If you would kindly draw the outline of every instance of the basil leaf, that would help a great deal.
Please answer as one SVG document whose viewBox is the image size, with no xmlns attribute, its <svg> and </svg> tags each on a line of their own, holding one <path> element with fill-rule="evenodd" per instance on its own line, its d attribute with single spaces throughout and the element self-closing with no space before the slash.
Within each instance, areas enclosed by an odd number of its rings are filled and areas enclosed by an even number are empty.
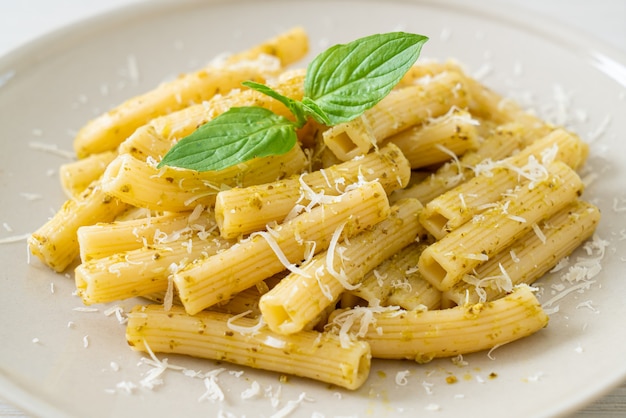
<svg viewBox="0 0 626 418">
<path fill-rule="evenodd" d="M 199 128 L 195 132 L 179 141 L 164 157 L 157 167 L 170 166 L 201 171 L 220 170 L 259 157 L 282 154 L 290 150 L 297 141 L 296 130 L 305 124 L 309 116 L 319 123 L 331 126 L 354 119 L 383 99 L 394 87 L 418 58 L 422 45 L 429 39 L 425 36 L 398 32 L 368 36 L 344 45 L 337 45 L 322 53 L 309 64 L 304 84 L 304 96 L 302 101 L 291 99 L 262 84 L 249 81 L 242 84 L 282 102 L 294 115 L 296 123 L 261 107 L 247 107 L 233 108 Z"/>
<path fill-rule="evenodd" d="M 425 36 L 400 32 L 371 35 L 346 44 L 335 45 L 319 55 L 308 65 L 303 94 L 318 105 L 327 116 L 332 125 L 349 121 L 357 117 L 383 99 L 394 87 L 418 58 L 423 44 L 429 39 Z"/>
<path fill-rule="evenodd" d="M 307 97 L 303 97 L 302 103 L 307 114 L 315 119 L 319 123 L 329 126 L 333 125 L 332 124 L 327 114 L 319 106 L 316 102 Z"/>
<path fill-rule="evenodd" d="M 263 84 L 251 81 L 243 81 L 243 85 L 275 99 L 284 104 L 296 118 L 297 122 L 298 128 L 302 127 L 306 122 L 306 113 L 302 105 L 302 103 L 281 94 Z"/>
<path fill-rule="evenodd" d="M 182 139 L 170 149 L 159 164 L 159 168 L 164 165 L 200 171 L 220 170 L 259 157 L 284 154 L 293 148 L 297 141 L 296 128 L 295 124 L 286 118 L 275 114 L 270 110 L 259 107 L 234 107 L 200 127 L 190 135 Z"/>
</svg>

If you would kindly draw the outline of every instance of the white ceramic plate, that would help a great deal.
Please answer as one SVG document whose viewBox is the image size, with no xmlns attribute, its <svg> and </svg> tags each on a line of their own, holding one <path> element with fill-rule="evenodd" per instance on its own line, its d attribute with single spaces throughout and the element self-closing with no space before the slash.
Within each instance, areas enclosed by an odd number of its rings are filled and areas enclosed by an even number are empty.
<svg viewBox="0 0 626 418">
<path fill-rule="evenodd" d="M 431 36 L 421 55 L 425 58 L 456 58 L 491 87 L 534 106 L 543 115 L 564 123 L 591 142 L 590 173 L 597 175 L 584 196 L 601 207 L 604 216 L 597 234 L 609 244 L 595 281 L 585 293 L 573 292 L 559 303 L 559 311 L 552 314 L 549 327 L 530 338 L 498 349 L 489 356 L 485 352 L 464 357 L 468 365 L 455 365 L 448 359 L 425 364 L 374 361 L 370 378 L 360 391 L 350 392 L 294 377 L 281 382 L 278 375 L 243 368 L 243 375 L 222 372 L 219 382 L 225 393 L 224 402 L 198 401 L 205 391 L 202 379 L 188 377 L 172 369 L 162 374 L 163 384 L 150 391 L 140 387 L 128 394 L 117 386 L 119 382 L 139 383 L 151 367 L 138 363 L 142 355 L 126 348 L 123 326 L 100 305 L 97 312 L 79 312 L 80 300 L 72 295 L 73 279 L 47 271 L 36 259 L 29 260 L 24 241 L 0 246 L 0 307 L 3 322 L 0 331 L 0 395 L 34 414 L 46 416 L 219 416 L 269 416 L 305 394 L 292 416 L 369 416 L 412 416 L 430 411 L 438 416 L 550 416 L 574 411 L 619 383 L 626 375 L 626 329 L 621 321 L 626 315 L 624 268 L 626 249 L 626 187 L 626 146 L 622 136 L 626 129 L 626 60 L 613 51 L 523 14 L 504 11 L 495 6 L 476 10 L 454 2 L 384 1 L 246 1 L 178 2 L 174 4 L 149 3 L 81 23 L 35 42 L 0 61 L 0 193 L 2 197 L 0 239 L 34 231 L 65 200 L 57 180 L 57 167 L 67 158 L 35 149 L 37 144 L 55 145 L 61 150 L 71 150 L 72 134 L 90 118 L 129 97 L 187 70 L 196 68 L 221 52 L 242 50 L 293 25 L 303 25 L 309 32 L 314 53 L 334 43 L 373 33 L 401 29 Z M 234 373 L 242 368 L 169 355 L 169 362 L 206 373 L 221 366 Z M 256 379 L 262 386 L 261 396 L 244 402 L 240 395 Z M 551 299 L 550 283 L 561 283 L 557 273 L 545 282 L 542 300 Z M 405 386 L 395 383 L 396 372 L 409 370 Z M 456 376 L 457 384 L 445 383 L 448 376 Z M 126 301 L 119 306 L 130 307 L 135 301 Z"/>
</svg>

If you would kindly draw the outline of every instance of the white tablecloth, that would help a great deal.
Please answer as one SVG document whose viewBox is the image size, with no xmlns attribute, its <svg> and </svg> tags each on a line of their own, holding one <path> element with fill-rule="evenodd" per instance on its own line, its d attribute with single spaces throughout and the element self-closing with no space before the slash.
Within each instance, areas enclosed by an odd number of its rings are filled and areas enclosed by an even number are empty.
<svg viewBox="0 0 626 418">
<path fill-rule="evenodd" d="M 0 0 L 0 56 L 22 45 L 51 31 L 90 16 L 130 4 L 148 0 Z M 501 0 L 517 7 L 535 12 L 540 15 L 546 15 L 621 50 L 626 53 L 626 0 Z M 626 383 L 573 416 L 576 418 L 607 417 L 626 417 Z M 24 416 L 22 412 L 0 399 L 0 416 Z"/>
</svg>

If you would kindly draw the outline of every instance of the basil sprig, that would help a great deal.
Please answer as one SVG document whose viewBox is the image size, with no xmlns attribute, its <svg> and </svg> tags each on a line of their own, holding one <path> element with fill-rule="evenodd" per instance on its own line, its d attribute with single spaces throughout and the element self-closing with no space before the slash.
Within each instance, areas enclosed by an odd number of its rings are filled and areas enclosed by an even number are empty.
<svg viewBox="0 0 626 418">
<path fill-rule="evenodd" d="M 284 96 L 264 84 L 249 81 L 242 84 L 282 102 L 294 116 L 295 122 L 261 107 L 234 107 L 203 125 L 173 146 L 157 167 L 169 166 L 202 171 L 220 170 L 259 157 L 285 154 L 297 143 L 296 130 L 304 125 L 309 117 L 328 127 L 353 120 L 378 103 L 391 91 L 417 59 L 424 43 L 429 39 L 425 36 L 401 32 L 393 32 L 368 36 L 346 44 L 335 45 L 317 56 L 308 66 L 304 83 L 304 98 L 299 101 Z"/>
</svg>

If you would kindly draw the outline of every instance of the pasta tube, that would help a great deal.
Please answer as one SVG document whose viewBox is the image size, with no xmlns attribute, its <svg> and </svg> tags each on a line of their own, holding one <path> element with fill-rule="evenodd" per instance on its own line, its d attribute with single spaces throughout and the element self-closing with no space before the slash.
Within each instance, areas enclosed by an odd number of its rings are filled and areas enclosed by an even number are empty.
<svg viewBox="0 0 626 418">
<path fill-rule="evenodd" d="M 347 187 L 361 180 L 370 181 L 378 180 L 388 194 L 397 189 L 406 186 L 410 176 L 410 168 L 409 163 L 396 145 L 390 144 L 375 152 L 370 153 L 360 158 L 309 173 L 279 181 L 241 188 L 235 188 L 221 191 L 216 195 L 215 216 L 223 238 L 232 238 L 258 230 L 273 222 L 282 222 L 294 209 L 297 204 L 302 210 L 316 199 L 322 199 L 326 196 L 339 194 Z"/>
<path fill-rule="evenodd" d="M 118 149 L 120 154 L 127 153 L 141 160 L 146 160 L 150 157 L 158 160 L 167 153 L 175 142 L 192 133 L 201 125 L 206 123 L 233 107 L 242 106 L 257 106 L 267 108 L 275 113 L 288 118 L 293 117 L 287 108 L 278 101 L 254 90 L 235 90 L 226 95 L 220 95 L 200 104 L 190 106 L 183 109 L 154 119 L 137 129 L 125 140 L 121 143 Z M 267 83 L 271 88 L 288 97 L 298 100 L 302 99 L 303 92 L 304 70 L 292 70 L 281 74 L 278 78 Z"/>
<path fill-rule="evenodd" d="M 394 90 L 375 106 L 368 110 L 360 117 L 348 122 L 336 125 L 323 132 L 323 140 L 326 146 L 341 160 L 345 161 L 367 152 L 385 139 L 414 125 L 419 124 L 431 118 L 443 115 L 452 107 L 464 108 L 467 103 L 467 94 L 463 85 L 463 77 L 455 72 L 445 72 L 422 83 Z"/>
<path fill-rule="evenodd" d="M 263 293 L 262 292 L 260 284 L 265 284 L 265 282 L 259 282 L 258 284 L 242 291 L 233 296 L 231 299 L 225 302 L 214 305 L 210 308 L 211 311 L 220 312 L 236 315 L 246 312 L 253 316 L 259 316 L 261 313 L 258 305 L 259 299 Z"/>
<path fill-rule="evenodd" d="M 352 236 L 386 218 L 390 210 L 387 198 L 383 188 L 378 182 L 368 182 L 335 198 L 333 202 L 321 205 L 299 215 L 287 222 L 270 231 L 254 234 L 230 248 L 211 257 L 202 259 L 188 265 L 174 275 L 174 280 L 182 302 L 187 312 L 192 315 L 221 301 L 227 300 L 233 295 L 267 278 L 288 268 L 293 269 L 306 258 L 306 253 L 316 253 L 328 248 L 331 236 L 340 225 L 345 224 L 343 236 Z"/>
<path fill-rule="evenodd" d="M 102 258 L 117 253 L 137 249 L 145 246 L 170 242 L 183 237 L 188 237 L 195 233 L 201 236 L 210 234 L 216 227 L 214 219 L 202 206 L 197 206 L 192 212 L 174 213 L 128 220 L 117 219 L 113 222 L 83 226 L 78 229 L 77 234 L 80 250 L 80 257 L 83 262 L 98 258 Z"/>
<path fill-rule="evenodd" d="M 454 230 L 438 241 L 432 244 L 422 252 L 418 264 L 422 276 L 440 290 L 444 291 L 448 290 L 461 280 L 463 276 L 483 261 L 487 260 L 529 231 L 535 224 L 555 213 L 575 200 L 582 193 L 583 187 L 582 181 L 574 171 L 563 163 L 556 161 L 547 168 L 549 175 L 534 181 L 529 181 L 513 192 L 515 197 L 502 199 L 497 206 L 482 213 L 480 217 L 473 222 L 469 222 Z"/>
<path fill-rule="evenodd" d="M 457 228 L 485 209 L 489 207 L 503 195 L 517 187 L 522 178 L 532 176 L 535 171 L 544 171 L 543 161 L 548 162 L 555 159 L 564 162 L 574 169 L 580 167 L 585 160 L 588 153 L 588 145 L 584 144 L 579 138 L 562 129 L 558 129 L 525 148 L 517 154 L 497 162 L 490 162 L 474 169 L 480 174 L 475 177 L 438 196 L 427 204 L 424 210 L 420 214 L 420 221 L 424 226 L 435 238 L 440 239 L 447 233 Z"/>
<path fill-rule="evenodd" d="M 100 222 L 108 222 L 127 209 L 129 206 L 104 192 L 98 183 L 94 182 L 80 196 L 67 200 L 56 214 L 28 238 L 28 245 L 31 252 L 52 269 L 58 272 L 64 271 L 79 255 L 79 249 L 77 237 L 77 231 L 79 227 Z"/>
<path fill-rule="evenodd" d="M 290 334 L 301 331 L 305 326 L 339 298 L 342 292 L 356 287 L 365 274 L 384 260 L 410 243 L 425 232 L 417 220 L 417 214 L 422 207 L 416 199 L 400 201 L 397 206 L 392 207 L 389 217 L 367 230 L 351 238 L 341 246 L 332 245 L 327 251 L 319 253 L 310 261 L 303 265 L 298 272 L 293 272 L 281 281 L 271 290 L 261 297 L 259 304 L 262 314 L 271 330 L 281 334 Z"/>
<path fill-rule="evenodd" d="M 435 358 L 448 357 L 475 352 L 492 348 L 529 336 L 547 326 L 549 319 L 529 286 L 518 286 L 512 293 L 494 301 L 439 310 L 406 310 L 360 308 L 335 314 L 331 321 L 332 329 L 351 329 L 350 335 L 356 335 L 360 339 L 369 343 L 373 357 L 389 359 L 408 359 L 423 363 L 427 362 Z M 367 325 L 366 332 L 360 333 L 359 328 Z M 363 318 L 370 318 L 366 324 L 360 323 Z M 364 314 L 369 312 L 372 316 Z"/>
<path fill-rule="evenodd" d="M 523 237 L 488 261 L 478 266 L 475 270 L 442 296 L 446 306 L 467 304 L 487 300 L 493 300 L 503 296 L 508 289 L 519 284 L 532 284 L 555 266 L 558 261 L 567 256 L 592 235 L 600 219 L 600 211 L 592 204 L 581 201 L 576 201 L 543 222 L 538 231 L 534 230 L 529 232 Z"/>
<path fill-rule="evenodd" d="M 531 156 L 539 160 L 544 160 L 549 159 L 562 161 L 575 170 L 581 167 L 586 160 L 589 152 L 589 145 L 580 139 L 577 135 L 573 134 L 562 128 L 558 128 L 553 130 L 549 133 L 520 150 L 520 152 L 506 159 L 504 163 L 517 166 L 525 164 Z"/>
<path fill-rule="evenodd" d="M 468 110 L 474 115 L 493 122 L 498 125 L 513 122 L 523 125 L 527 134 L 525 138 L 531 141 L 534 138 L 541 137 L 549 133 L 553 129 L 550 125 L 536 116 L 522 109 L 519 104 L 512 100 L 504 98 L 494 91 L 471 77 L 464 74 L 466 84 L 470 99 L 468 105 Z"/>
<path fill-rule="evenodd" d="M 118 154 L 114 151 L 107 151 L 99 153 L 92 154 L 82 159 L 61 165 L 59 169 L 60 179 L 61 185 L 68 198 L 76 197 L 81 193 L 94 181 L 98 180 L 104 171 L 106 167 Z"/>
<path fill-rule="evenodd" d="M 513 123 L 497 127 L 487 138 L 480 143 L 476 150 L 468 151 L 460 158 L 445 164 L 424 180 L 402 190 L 396 191 L 391 197 L 391 201 L 403 198 L 416 198 L 425 205 L 444 192 L 451 189 L 474 176 L 473 167 L 486 160 L 499 160 L 509 156 L 515 151 L 522 147 L 524 143 L 523 138 L 524 127 L 519 124 Z"/>
<path fill-rule="evenodd" d="M 183 75 L 172 81 L 164 83 L 150 91 L 130 99 L 104 114 L 92 120 L 79 131 L 74 142 L 74 147 L 79 159 L 94 153 L 113 150 L 138 128 L 154 118 L 186 107 L 194 103 L 201 103 L 217 94 L 241 87 L 240 83 L 247 80 L 254 80 L 262 82 L 269 76 L 276 75 L 283 65 L 289 65 L 306 54 L 308 43 L 306 35 L 301 28 L 296 28 L 247 51 L 232 57 L 224 63 L 213 63 L 195 72 Z"/>
<path fill-rule="evenodd" d="M 422 79 L 435 76 L 446 71 L 454 71 L 460 73 L 464 73 L 461 67 L 458 63 L 451 59 L 444 62 L 420 58 L 406 73 L 396 87 L 403 87 L 415 84 L 423 81 Z"/>
<path fill-rule="evenodd" d="M 448 161 L 451 154 L 460 155 L 471 149 L 478 148 L 478 134 L 476 126 L 479 122 L 473 119 L 469 112 L 453 107 L 450 112 L 425 124 L 411 128 L 392 136 L 388 140 L 398 146 L 410 163 L 412 169 L 429 166 Z"/>
<path fill-rule="evenodd" d="M 147 247 L 114 254 L 110 256 L 84 262 L 75 269 L 75 280 L 77 292 L 85 305 L 108 302 L 146 295 L 157 292 L 165 292 L 168 287 L 168 277 L 181 265 L 202 256 L 214 254 L 218 251 L 228 248 L 232 243 L 222 239 L 215 235 L 201 239 L 197 237 L 182 239 L 170 243 Z"/>
<path fill-rule="evenodd" d="M 417 242 L 413 242 L 385 260 L 365 275 L 359 287 L 348 292 L 367 302 L 369 306 L 397 306 L 408 310 L 424 308 L 430 309 L 439 309 L 441 301 L 441 292 L 422 277 L 417 266 L 417 261 L 421 253 L 428 245 Z"/>
<path fill-rule="evenodd" d="M 349 348 L 343 348 L 337 336 L 311 331 L 305 331 L 289 336 L 280 335 L 272 332 L 258 320 L 215 312 L 205 311 L 193 316 L 186 314 L 182 308 L 174 307 L 168 311 L 159 306 L 137 306 L 130 312 L 126 332 L 126 337 L 129 345 L 134 350 L 181 354 L 227 362 L 251 367 L 309 378 L 350 389 L 357 389 L 366 381 L 370 368 L 370 351 L 367 343 L 355 341 Z"/>
<path fill-rule="evenodd" d="M 284 154 L 252 159 L 247 162 L 221 170 L 204 172 L 166 167 L 159 169 L 128 154 L 121 154 L 108 166 L 102 178 L 102 187 L 109 194 L 131 205 L 161 211 L 187 211 L 199 204 L 210 207 L 214 206 L 217 193 L 224 188 L 270 182 L 301 171 L 306 166 L 307 158 L 297 143 L 290 151 Z"/>
</svg>

